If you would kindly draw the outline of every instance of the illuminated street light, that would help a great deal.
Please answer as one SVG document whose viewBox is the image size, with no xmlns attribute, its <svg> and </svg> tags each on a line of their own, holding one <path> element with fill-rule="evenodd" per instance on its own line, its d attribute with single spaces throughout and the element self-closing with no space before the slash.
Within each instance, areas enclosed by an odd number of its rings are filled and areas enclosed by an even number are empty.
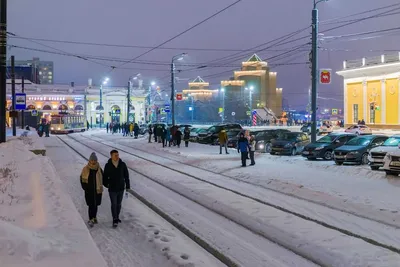
<svg viewBox="0 0 400 267">
<path fill-rule="evenodd" d="M 173 58 L 172 56 L 171 65 L 171 103 L 172 111 L 171 109 L 172 117 L 172 124 L 174 127 L 175 123 L 175 76 L 174 78 L 175 70 L 175 66 L 174 62 L 177 60 L 180 61 L 188 54 L 186 53 L 182 53 L 177 55 L 176 54 Z"/>
</svg>

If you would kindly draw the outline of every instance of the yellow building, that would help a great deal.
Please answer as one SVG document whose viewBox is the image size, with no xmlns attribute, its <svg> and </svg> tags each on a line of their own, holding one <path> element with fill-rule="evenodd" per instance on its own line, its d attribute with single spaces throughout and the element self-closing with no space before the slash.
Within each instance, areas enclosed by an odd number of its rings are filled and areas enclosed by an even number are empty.
<svg viewBox="0 0 400 267">
<path fill-rule="evenodd" d="M 336 73 L 344 78 L 344 119 L 346 125 L 354 124 L 361 120 L 365 120 L 366 124 L 378 128 L 400 128 L 400 96 L 399 92 L 400 82 L 400 53 L 392 55 L 382 55 L 378 57 L 368 58 L 364 58 L 360 60 L 344 61 L 342 70 Z"/>
</svg>

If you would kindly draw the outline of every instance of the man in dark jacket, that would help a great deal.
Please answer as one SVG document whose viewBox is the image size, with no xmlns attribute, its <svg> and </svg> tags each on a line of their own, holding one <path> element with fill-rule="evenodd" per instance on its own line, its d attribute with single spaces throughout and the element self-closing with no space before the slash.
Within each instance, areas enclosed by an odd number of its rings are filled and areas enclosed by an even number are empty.
<svg viewBox="0 0 400 267">
<path fill-rule="evenodd" d="M 103 185 L 108 188 L 109 193 L 111 202 L 111 208 L 113 219 L 113 227 L 117 227 L 118 223 L 120 223 L 119 215 L 121 210 L 121 205 L 125 188 L 126 190 L 130 189 L 130 185 L 129 174 L 126 164 L 119 158 L 119 154 L 117 150 L 112 150 L 110 153 L 111 157 L 105 166 L 104 171 L 103 181 Z"/>
<path fill-rule="evenodd" d="M 242 153 L 241 154 L 242 167 L 246 167 L 246 163 L 248 156 L 248 152 L 249 144 L 248 140 L 245 136 L 244 133 L 240 133 L 240 138 L 239 138 L 237 147 L 238 153 Z"/>
<path fill-rule="evenodd" d="M 185 126 L 184 133 L 183 133 L 184 135 L 185 147 L 188 147 L 190 139 L 190 130 L 188 126 Z"/>
</svg>

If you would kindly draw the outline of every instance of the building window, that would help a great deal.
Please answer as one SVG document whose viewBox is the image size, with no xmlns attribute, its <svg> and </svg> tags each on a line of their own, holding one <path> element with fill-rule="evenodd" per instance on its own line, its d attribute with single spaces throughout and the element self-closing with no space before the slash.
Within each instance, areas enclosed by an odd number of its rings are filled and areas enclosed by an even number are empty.
<svg viewBox="0 0 400 267">
<path fill-rule="evenodd" d="M 50 75 L 52 75 L 52 72 L 50 71 L 47 73 Z"/>
<path fill-rule="evenodd" d="M 372 103 L 370 105 L 370 123 L 373 124 L 375 123 L 375 105 L 376 104 Z"/>
<path fill-rule="evenodd" d="M 354 123 L 358 123 L 359 120 L 358 115 L 358 104 L 354 104 L 353 107 L 353 119 L 354 117 L 353 121 Z"/>
</svg>

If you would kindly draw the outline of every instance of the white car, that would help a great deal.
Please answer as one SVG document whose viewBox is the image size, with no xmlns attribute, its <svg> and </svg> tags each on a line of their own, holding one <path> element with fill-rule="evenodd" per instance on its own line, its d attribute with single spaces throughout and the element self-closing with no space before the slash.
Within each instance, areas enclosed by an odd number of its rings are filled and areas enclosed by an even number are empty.
<svg viewBox="0 0 400 267">
<path fill-rule="evenodd" d="M 372 129 L 364 125 L 353 125 L 346 129 L 345 132 L 350 133 L 351 133 L 359 135 L 368 135 L 372 134 Z"/>
<path fill-rule="evenodd" d="M 333 126 L 327 125 L 322 125 L 319 129 L 319 134 L 328 134 L 333 132 Z"/>
<path fill-rule="evenodd" d="M 397 152 L 399 150 L 398 146 L 400 142 L 400 136 L 393 136 L 388 139 L 387 139 L 383 145 L 375 148 L 372 148 L 369 152 L 368 158 L 370 167 L 373 170 L 378 170 L 379 168 L 384 166 L 384 159 L 387 153 L 393 152 Z"/>
<path fill-rule="evenodd" d="M 400 173 L 400 144 L 396 151 L 388 152 L 384 158 L 384 164 L 383 168 L 387 175 L 394 175 L 398 176 Z"/>
</svg>

